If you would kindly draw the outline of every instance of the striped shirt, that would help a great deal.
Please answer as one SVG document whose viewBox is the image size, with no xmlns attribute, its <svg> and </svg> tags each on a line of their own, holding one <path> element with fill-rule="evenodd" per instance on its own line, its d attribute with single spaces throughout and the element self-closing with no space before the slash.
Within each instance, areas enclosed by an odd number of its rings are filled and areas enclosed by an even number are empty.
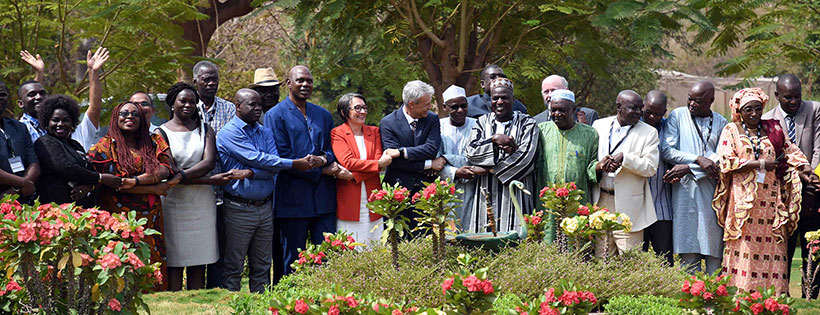
<svg viewBox="0 0 820 315">
<path fill-rule="evenodd" d="M 660 221 L 672 221 L 671 193 L 672 191 L 671 185 L 663 181 L 663 177 L 668 168 L 668 164 L 660 158 L 656 175 L 649 178 L 650 189 L 653 196 L 655 209 L 657 218 Z M 659 144 L 659 151 L 662 155 L 666 145 L 665 141 L 666 121 L 664 118 L 661 122 L 659 127 L 656 127 L 659 137 L 661 140 Z"/>
</svg>

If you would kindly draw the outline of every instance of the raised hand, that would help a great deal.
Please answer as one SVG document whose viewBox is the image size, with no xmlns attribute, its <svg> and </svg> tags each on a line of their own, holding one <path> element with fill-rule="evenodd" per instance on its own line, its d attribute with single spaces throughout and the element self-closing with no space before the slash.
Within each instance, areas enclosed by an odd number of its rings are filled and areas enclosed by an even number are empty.
<svg viewBox="0 0 820 315">
<path fill-rule="evenodd" d="M 45 67 L 44 62 L 42 58 L 39 54 L 34 55 L 34 56 L 30 54 L 27 50 L 21 50 L 20 53 L 21 59 L 30 65 L 37 72 L 43 72 Z"/>
<path fill-rule="evenodd" d="M 91 49 L 87 53 L 87 64 L 89 71 L 98 71 L 102 66 L 109 58 L 109 54 L 107 48 L 100 47 L 92 54 Z"/>
</svg>

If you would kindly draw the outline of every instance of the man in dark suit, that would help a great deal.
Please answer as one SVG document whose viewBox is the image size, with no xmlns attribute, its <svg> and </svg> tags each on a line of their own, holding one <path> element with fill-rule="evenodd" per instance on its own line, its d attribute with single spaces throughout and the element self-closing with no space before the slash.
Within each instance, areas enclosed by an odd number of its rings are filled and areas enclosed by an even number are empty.
<svg viewBox="0 0 820 315">
<path fill-rule="evenodd" d="M 383 149 L 397 149 L 401 152 L 399 158 L 394 158 L 392 162 L 387 168 L 383 181 L 391 185 L 396 183 L 411 190 L 411 195 L 423 188 L 423 181 L 429 182 L 434 179 L 434 175 L 444 167 L 445 163 L 440 159 L 436 159 L 441 144 L 440 123 L 437 115 L 429 111 L 434 93 L 433 87 L 426 83 L 417 80 L 409 82 L 404 86 L 402 94 L 403 106 L 384 117 L 380 123 L 381 140 Z M 412 219 L 416 214 L 409 208 L 404 215 L 411 218 L 411 229 L 415 227 L 416 221 Z"/>
<path fill-rule="evenodd" d="M 568 89 L 568 82 L 564 77 L 557 75 L 551 75 L 542 80 L 542 95 L 546 109 L 546 110 L 533 117 L 537 124 L 551 120 L 549 105 L 552 91 L 559 89 Z M 574 118 L 575 122 L 580 122 L 591 126 L 595 120 L 599 119 L 597 112 L 593 109 L 586 107 L 576 107 L 576 112 Z"/>
<path fill-rule="evenodd" d="M 501 67 L 495 64 L 488 64 L 481 73 L 481 79 L 480 84 L 483 89 L 483 93 L 474 95 L 467 98 L 468 106 L 468 116 L 474 118 L 478 118 L 478 117 L 493 111 L 490 107 L 491 102 L 490 93 L 490 83 L 495 79 L 499 77 L 507 78 Z M 523 113 L 528 114 L 526 106 L 517 99 L 514 99 L 513 110 Z"/>
<path fill-rule="evenodd" d="M 762 119 L 778 119 L 784 133 L 792 143 L 796 144 L 804 154 L 809 162 L 812 169 L 816 168 L 820 162 L 820 103 L 802 100 L 802 88 L 799 78 L 792 74 L 786 74 L 779 77 L 776 84 L 775 97 L 780 105 L 762 115 Z M 817 182 L 803 183 L 802 202 L 802 208 L 797 228 L 789 238 L 787 245 L 789 266 L 790 266 L 797 245 L 801 248 L 804 269 L 808 258 L 807 243 L 805 232 L 814 231 L 820 228 L 820 215 L 817 211 L 818 205 Z M 820 283 L 820 279 L 816 278 L 812 284 L 812 298 L 817 298 Z"/>
</svg>

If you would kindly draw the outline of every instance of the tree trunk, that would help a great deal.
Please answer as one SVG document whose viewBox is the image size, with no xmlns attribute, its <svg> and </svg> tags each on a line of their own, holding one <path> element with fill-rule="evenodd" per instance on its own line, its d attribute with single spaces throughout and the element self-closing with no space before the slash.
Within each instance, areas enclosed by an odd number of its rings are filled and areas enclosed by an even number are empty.
<svg viewBox="0 0 820 315">
<path fill-rule="evenodd" d="M 446 242 L 445 235 L 445 223 L 439 225 L 439 245 L 438 243 L 439 249 L 439 262 L 444 261 L 446 258 L 446 251 L 445 246 Z"/>
<path fill-rule="evenodd" d="M 434 224 L 431 228 L 432 240 L 431 238 L 432 259 L 437 262 L 440 261 L 439 256 L 438 239 L 439 235 L 437 235 L 437 226 L 439 225 Z"/>
<path fill-rule="evenodd" d="M 398 234 L 396 230 L 395 229 L 390 231 L 390 240 L 392 255 L 392 259 L 394 267 L 398 270 L 399 269 L 398 256 Z"/>
</svg>

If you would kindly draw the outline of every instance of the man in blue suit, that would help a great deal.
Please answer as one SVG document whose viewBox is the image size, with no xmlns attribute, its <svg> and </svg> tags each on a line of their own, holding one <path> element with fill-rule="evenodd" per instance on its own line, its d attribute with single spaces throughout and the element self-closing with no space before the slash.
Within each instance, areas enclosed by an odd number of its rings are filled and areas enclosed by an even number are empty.
<svg viewBox="0 0 820 315">
<path fill-rule="evenodd" d="M 418 80 L 407 82 L 402 91 L 403 106 L 384 117 L 380 123 L 380 130 L 383 149 L 397 149 L 401 152 L 399 158 L 394 158 L 392 163 L 388 166 L 383 181 L 391 185 L 398 183 L 411 191 L 411 195 L 423 188 L 422 181 L 430 182 L 435 179 L 434 175 L 444 167 L 445 163 L 444 159 L 436 159 L 441 145 L 440 123 L 437 115 L 429 111 L 434 91 L 433 86 Z M 418 223 L 412 219 L 417 215 L 409 208 L 404 215 L 411 218 L 411 229 Z"/>
<path fill-rule="evenodd" d="M 312 244 L 320 244 L 323 240 L 323 232 L 335 232 L 335 216 L 336 206 L 334 173 L 323 171 L 323 168 L 334 164 L 335 158 L 331 148 L 330 132 L 334 125 L 328 110 L 306 101 L 312 94 L 313 78 L 307 66 L 298 65 L 289 70 L 286 84 L 289 90 L 289 96 L 265 113 L 264 126 L 273 130 L 276 145 L 280 158 L 295 159 L 306 157 L 311 161 L 311 170 L 301 171 L 292 169 L 281 171 L 276 180 L 274 209 L 275 229 L 279 232 L 284 261 L 282 266 L 285 276 L 293 271 L 289 266 L 298 257 L 298 248 L 306 248 L 306 241 L 309 231 Z"/>
</svg>

